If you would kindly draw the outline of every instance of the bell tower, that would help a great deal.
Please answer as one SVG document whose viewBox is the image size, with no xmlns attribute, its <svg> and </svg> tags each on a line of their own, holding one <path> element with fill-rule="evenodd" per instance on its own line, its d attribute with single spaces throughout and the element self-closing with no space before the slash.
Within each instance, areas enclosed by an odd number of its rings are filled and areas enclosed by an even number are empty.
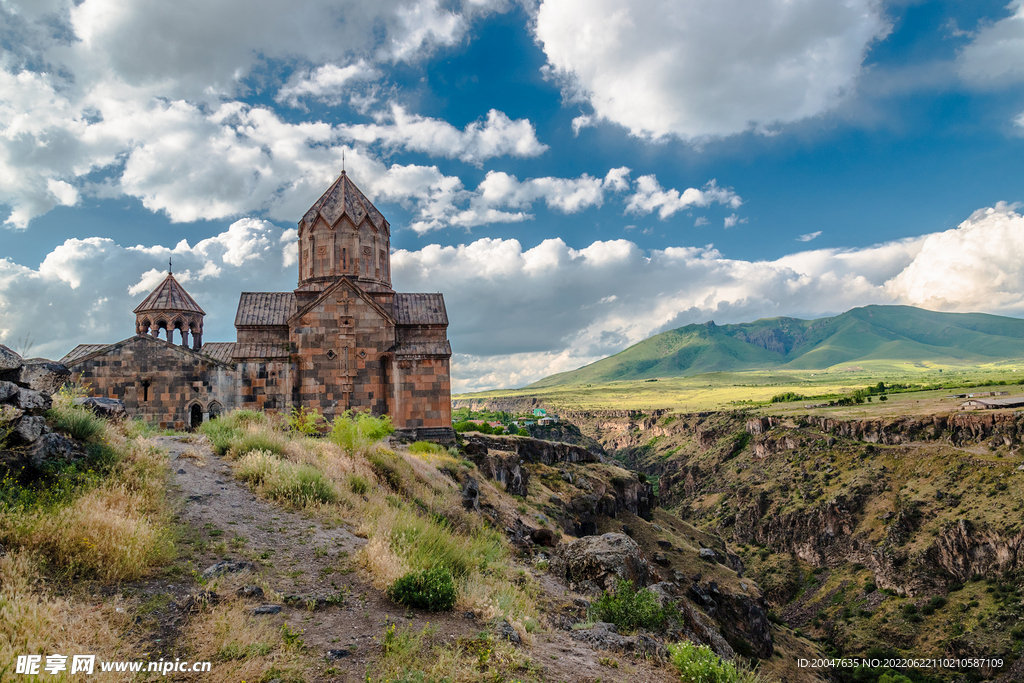
<svg viewBox="0 0 1024 683">
<path fill-rule="evenodd" d="M 343 170 L 338 178 L 306 213 L 298 224 L 299 240 L 299 292 L 317 292 L 343 276 L 358 282 L 361 288 L 369 293 L 391 293 L 390 252 L 390 226 L 383 216 L 349 178 Z"/>
<path fill-rule="evenodd" d="M 180 345 L 188 349 L 190 334 L 192 350 L 199 350 L 202 346 L 203 324 L 205 313 L 201 308 L 173 276 L 170 261 L 167 276 L 133 312 L 136 314 L 136 335 L 148 334 L 158 339 L 162 329 L 166 332 L 166 341 L 174 344 L 174 331 L 180 331 Z"/>
</svg>

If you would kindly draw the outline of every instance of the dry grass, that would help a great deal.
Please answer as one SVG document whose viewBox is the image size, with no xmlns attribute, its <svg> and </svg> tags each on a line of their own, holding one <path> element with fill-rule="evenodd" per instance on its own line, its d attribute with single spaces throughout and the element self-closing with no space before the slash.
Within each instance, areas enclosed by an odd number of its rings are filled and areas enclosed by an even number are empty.
<svg viewBox="0 0 1024 683">
<path fill-rule="evenodd" d="M 100 603 L 47 595 L 39 570 L 39 558 L 27 551 L 13 551 L 0 558 L 0 680 L 12 679 L 17 655 L 65 653 L 94 654 L 101 660 L 136 658 L 139 654 L 139 648 L 121 638 L 120 634 L 128 627 L 130 617 L 116 599 Z M 129 673 L 100 675 L 97 680 L 130 681 L 133 675 Z"/>
<path fill-rule="evenodd" d="M 475 638 L 461 638 L 454 642 L 446 641 L 430 623 L 421 629 L 406 627 L 400 628 L 393 624 L 387 627 L 381 640 L 381 657 L 374 667 L 373 674 L 367 673 L 366 683 L 382 683 L 388 681 L 447 681 L 451 683 L 478 683 L 507 680 L 515 680 L 523 683 L 542 679 L 542 672 L 521 652 L 505 641 L 483 636 Z"/>
<path fill-rule="evenodd" d="M 0 537 L 8 547 L 34 550 L 40 554 L 58 574 L 70 577 L 83 576 L 109 581 L 133 580 L 145 575 L 150 568 L 167 563 L 174 555 L 171 531 L 171 511 L 166 499 L 166 455 L 146 439 L 129 440 L 123 431 L 107 427 L 105 445 L 121 458 L 98 484 L 66 503 L 9 510 L 0 515 Z"/>
<path fill-rule="evenodd" d="M 286 680 L 304 680 L 305 667 L 301 647 L 285 645 L 281 629 L 265 618 L 256 618 L 251 615 L 252 605 L 242 600 L 229 599 L 210 608 L 208 612 L 195 613 L 184 630 L 183 638 L 193 661 L 211 661 L 219 681 L 262 681 L 277 677 Z M 210 674 L 206 672 L 184 680 L 209 681 Z"/>
</svg>

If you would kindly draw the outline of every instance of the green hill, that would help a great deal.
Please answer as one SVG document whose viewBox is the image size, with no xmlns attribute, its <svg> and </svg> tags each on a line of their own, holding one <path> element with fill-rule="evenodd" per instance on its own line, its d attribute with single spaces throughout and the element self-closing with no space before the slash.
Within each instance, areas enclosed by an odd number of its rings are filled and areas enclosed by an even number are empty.
<svg viewBox="0 0 1024 683">
<path fill-rule="evenodd" d="M 907 306 L 870 306 L 853 309 L 835 317 L 810 320 L 780 317 L 733 325 L 695 324 L 658 334 L 619 353 L 573 371 L 553 375 L 530 385 L 530 389 L 563 385 L 684 376 L 706 373 L 781 368 L 812 370 L 870 362 L 907 363 L 927 362 L 957 365 L 986 363 L 1000 360 L 1024 358 L 1024 320 L 985 314 L 940 313 Z"/>
</svg>

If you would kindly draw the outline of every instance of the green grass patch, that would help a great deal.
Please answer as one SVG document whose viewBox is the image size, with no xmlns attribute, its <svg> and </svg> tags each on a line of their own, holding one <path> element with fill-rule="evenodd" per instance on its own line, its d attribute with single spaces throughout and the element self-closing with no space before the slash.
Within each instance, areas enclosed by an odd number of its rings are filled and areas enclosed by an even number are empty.
<svg viewBox="0 0 1024 683">
<path fill-rule="evenodd" d="M 663 628 L 668 618 L 666 610 L 660 606 L 654 593 L 646 588 L 636 589 L 631 581 L 619 579 L 614 591 L 606 591 L 591 605 L 591 616 L 596 620 L 614 624 L 619 630 L 627 632 L 642 628 L 657 630 Z"/>
<path fill-rule="evenodd" d="M 375 417 L 366 412 L 358 412 L 346 411 L 334 420 L 329 438 L 335 443 L 349 453 L 368 448 L 394 432 L 394 427 L 389 416 L 385 415 L 379 417 Z"/>
<path fill-rule="evenodd" d="M 757 674 L 742 669 L 732 662 L 721 660 L 711 649 L 704 645 L 696 645 L 688 641 L 683 641 L 669 647 L 671 663 L 679 670 L 682 683 L 760 683 L 762 679 Z"/>
<path fill-rule="evenodd" d="M 396 580 L 387 590 L 388 597 L 397 603 L 434 612 L 449 611 L 455 606 L 457 592 L 451 572 L 444 566 L 439 565 L 433 568 L 418 572 L 411 572 Z"/>
<path fill-rule="evenodd" d="M 301 508 L 313 505 L 337 502 L 339 496 L 334 484 L 313 466 L 295 464 L 278 458 L 268 451 L 254 451 L 245 455 L 239 462 L 236 472 L 237 476 L 268 497 Z"/>
</svg>

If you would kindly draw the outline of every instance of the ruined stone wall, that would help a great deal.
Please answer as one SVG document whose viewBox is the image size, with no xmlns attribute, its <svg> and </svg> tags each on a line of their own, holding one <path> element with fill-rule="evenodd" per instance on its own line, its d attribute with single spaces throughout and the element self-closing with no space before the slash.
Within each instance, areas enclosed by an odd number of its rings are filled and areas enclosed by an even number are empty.
<svg viewBox="0 0 1024 683">
<path fill-rule="evenodd" d="M 235 396 L 235 375 L 231 368 L 194 351 L 146 336 L 137 336 L 113 346 L 103 354 L 70 367 L 73 380 L 91 386 L 91 395 L 123 400 L 128 415 L 157 423 L 162 428 L 186 429 L 190 427 L 190 409 L 198 403 L 205 415 L 224 412 L 237 407 Z"/>
</svg>

